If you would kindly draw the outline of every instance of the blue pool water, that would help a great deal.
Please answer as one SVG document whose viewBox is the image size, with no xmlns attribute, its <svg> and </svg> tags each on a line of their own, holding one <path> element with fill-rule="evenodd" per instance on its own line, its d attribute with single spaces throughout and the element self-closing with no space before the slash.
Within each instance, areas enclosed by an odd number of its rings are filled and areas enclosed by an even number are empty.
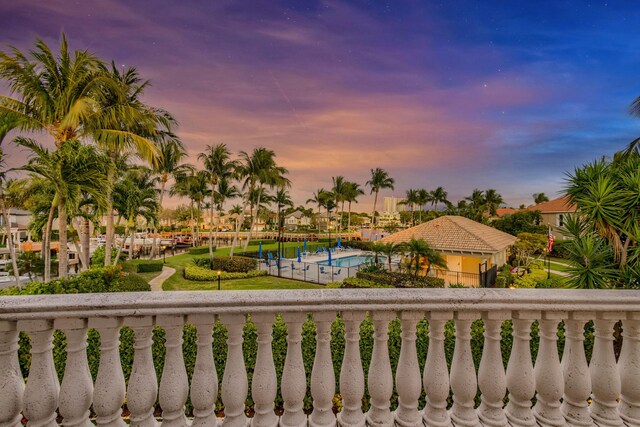
<svg viewBox="0 0 640 427">
<path fill-rule="evenodd" d="M 363 264 L 367 262 L 372 262 L 374 258 L 369 255 L 354 255 L 356 256 L 351 256 L 339 258 L 332 258 L 332 266 L 341 267 L 352 267 L 357 266 Z M 322 265 L 328 265 L 328 260 L 318 261 L 317 264 Z M 386 262 L 386 257 L 382 256 L 379 256 L 379 262 Z"/>
</svg>

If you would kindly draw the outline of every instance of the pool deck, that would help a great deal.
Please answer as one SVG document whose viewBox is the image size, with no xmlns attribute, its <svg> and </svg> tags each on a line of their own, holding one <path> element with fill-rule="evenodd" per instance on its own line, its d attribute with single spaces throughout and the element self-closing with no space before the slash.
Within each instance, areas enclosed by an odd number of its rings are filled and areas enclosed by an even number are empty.
<svg viewBox="0 0 640 427">
<path fill-rule="evenodd" d="M 346 250 L 339 250 L 331 253 L 332 260 L 335 260 L 352 256 L 364 255 L 368 253 L 358 249 Z M 327 252 L 317 254 L 314 252 L 305 256 L 301 256 L 301 262 L 311 263 L 315 263 L 328 260 L 328 256 Z M 287 260 L 293 261 L 297 261 L 297 257 L 295 258 L 288 258 Z"/>
</svg>

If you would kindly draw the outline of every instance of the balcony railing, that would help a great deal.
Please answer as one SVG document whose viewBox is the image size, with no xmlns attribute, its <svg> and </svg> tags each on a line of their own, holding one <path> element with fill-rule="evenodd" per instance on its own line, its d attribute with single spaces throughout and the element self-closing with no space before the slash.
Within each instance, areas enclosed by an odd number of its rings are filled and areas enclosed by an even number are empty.
<svg viewBox="0 0 640 427">
<path fill-rule="evenodd" d="M 247 292 L 195 292 L 53 295 L 0 298 L 0 426 L 19 427 L 23 414 L 30 426 L 56 426 L 60 416 L 64 426 L 90 426 L 93 412 L 98 426 L 125 426 L 120 414 L 126 398 L 132 426 L 155 426 L 156 401 L 162 409 L 162 426 L 188 426 L 184 408 L 189 396 L 194 409 L 193 426 L 216 426 L 215 403 L 219 394 L 212 333 L 216 320 L 225 324 L 227 352 L 220 392 L 224 410 L 224 426 L 284 427 L 375 426 L 567 426 L 640 426 L 640 291 L 506 290 L 482 289 L 334 289 L 330 290 Z M 284 410 L 280 417 L 273 411 L 279 383 L 272 348 L 272 328 L 277 313 L 281 315 L 288 328 L 286 353 L 280 384 Z M 257 353 L 250 390 L 255 414 L 248 420 L 245 409 L 249 386 L 243 351 L 243 328 L 249 314 L 257 329 Z M 307 389 L 307 373 L 303 361 L 302 328 L 310 313 L 316 326 L 315 358 L 310 374 L 311 414 L 304 413 L 303 402 Z M 133 366 L 127 386 L 121 365 L 119 339 L 123 324 L 132 328 L 135 335 Z M 186 322 L 197 328 L 197 355 L 190 385 L 183 356 L 183 327 Z M 337 379 L 333 369 L 331 327 L 338 313 L 345 327 L 344 354 Z M 374 331 L 372 356 L 366 373 L 360 353 L 360 325 L 367 314 L 372 319 Z M 61 384 L 55 371 L 52 346 L 54 330 L 62 330 L 66 337 L 66 366 Z M 152 327 L 164 328 L 166 354 L 158 385 L 152 350 Z M 88 327 L 100 334 L 99 369 L 94 383 L 90 374 L 86 348 Z M 393 373 L 388 346 L 388 330 L 390 321 L 398 318 L 401 326 L 401 347 Z M 484 324 L 484 341 L 478 371 L 472 358 L 471 325 L 478 318 Z M 30 368 L 25 387 L 18 360 L 20 330 L 30 336 Z M 424 360 L 419 360 L 416 349 L 417 323 L 428 321 L 428 351 Z M 501 349 L 503 322 L 512 321 L 512 346 L 505 371 Z M 455 328 L 455 347 L 449 367 L 446 358 L 445 325 L 451 320 Z M 584 326 L 592 320 L 595 331 L 590 361 L 585 354 Z M 614 332 L 621 329 L 623 338 L 618 361 L 614 349 Z M 332 400 L 339 391 L 343 409 L 335 416 Z M 532 337 L 540 340 L 534 364 L 530 347 Z M 367 412 L 362 411 L 366 383 L 371 405 Z M 558 332 L 564 335 L 564 349 L 559 359 Z M 390 410 L 394 389 L 398 397 L 397 409 Z M 418 404 L 423 388 L 426 395 L 424 406 Z"/>
</svg>

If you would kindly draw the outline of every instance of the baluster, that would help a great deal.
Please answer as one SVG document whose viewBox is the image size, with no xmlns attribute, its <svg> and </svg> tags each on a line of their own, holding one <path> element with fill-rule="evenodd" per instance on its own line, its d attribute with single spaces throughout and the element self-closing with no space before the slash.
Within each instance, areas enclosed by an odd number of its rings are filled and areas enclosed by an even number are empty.
<svg viewBox="0 0 640 427">
<path fill-rule="evenodd" d="M 619 408 L 620 415 L 627 425 L 640 425 L 640 313 L 627 313 L 627 320 L 623 320 L 623 344 L 618 364 L 621 378 L 621 400 Z"/>
<path fill-rule="evenodd" d="M 89 421 L 90 409 L 93 399 L 93 383 L 89 369 L 86 348 L 88 320 L 84 319 L 61 318 L 54 321 L 54 328 L 61 330 L 65 333 L 67 354 L 66 363 L 63 380 L 61 386 L 59 400 L 59 411 L 63 419 L 62 425 L 72 427 L 90 427 L 94 425 Z"/>
<path fill-rule="evenodd" d="M 345 323 L 345 350 L 340 373 L 340 391 L 343 401 L 343 410 L 337 415 L 338 424 L 343 427 L 365 427 L 365 417 L 362 410 L 362 400 L 364 393 L 364 376 L 359 346 L 360 334 L 360 325 L 365 316 L 365 312 L 353 312 L 350 311 L 342 313 L 342 318 Z"/>
<path fill-rule="evenodd" d="M 477 392 L 477 379 L 471 351 L 470 340 L 470 329 L 472 321 L 479 317 L 478 313 L 468 312 L 457 312 L 454 317 L 455 329 L 455 346 L 451 369 L 450 377 L 451 389 L 453 393 L 453 404 L 449 414 L 455 426 L 480 426 L 480 422 L 477 414 L 474 408 L 475 404 L 474 399 Z"/>
<path fill-rule="evenodd" d="M 122 408 L 125 398 L 125 380 L 121 365 L 119 351 L 119 335 L 123 322 L 123 318 L 90 318 L 89 327 L 97 330 L 100 336 L 100 362 L 95 384 L 94 393 L 93 409 L 97 416 L 96 420 L 98 427 L 127 427 L 126 423 L 121 419 Z"/>
<path fill-rule="evenodd" d="M 281 316 L 287 325 L 287 350 L 281 383 L 281 392 L 284 402 L 284 412 L 280 420 L 280 425 L 290 427 L 304 427 L 307 423 L 307 418 L 303 411 L 303 400 L 306 393 L 306 377 L 301 350 L 302 332 L 302 325 L 306 318 L 306 313 L 286 313 Z"/>
<path fill-rule="evenodd" d="M 401 337 L 402 338 L 401 347 L 396 373 L 396 387 L 398 394 L 398 407 L 394 415 L 397 426 L 404 427 L 418 426 L 422 427 L 422 421 L 420 413 L 418 410 L 418 400 L 420 396 L 422 386 L 421 375 L 417 357 L 416 344 L 416 325 L 418 321 L 424 318 L 424 314 L 420 312 L 401 312 L 400 315 L 402 330 Z"/>
<path fill-rule="evenodd" d="M 18 329 L 26 332 L 31 337 L 31 351 L 32 357 L 29 374 L 24 393 L 24 405 L 23 414 L 28 420 L 27 426 L 42 427 L 57 427 L 56 419 L 58 404 L 59 384 L 53 361 L 53 322 L 49 320 L 27 320 L 18 322 Z"/>
<path fill-rule="evenodd" d="M 613 345 L 613 328 L 621 313 L 598 313 L 595 322 L 595 341 L 589 370 L 591 375 L 592 393 L 591 416 L 599 426 L 620 426 L 624 424 L 617 411 L 618 402 L 621 392 L 621 383 L 618 369 L 616 363 Z"/>
<path fill-rule="evenodd" d="M 185 413 L 185 404 L 188 398 L 189 388 L 188 378 L 184 362 L 182 346 L 183 340 L 184 317 L 180 315 L 157 315 L 156 324 L 165 330 L 166 337 L 165 346 L 166 352 L 159 390 L 159 403 L 162 410 L 162 427 L 183 427 L 188 425 Z"/>
<path fill-rule="evenodd" d="M 478 383 L 481 394 L 481 403 L 478 409 L 478 415 L 484 426 L 507 426 L 508 422 L 503 409 L 503 400 L 506 394 L 506 376 L 503 364 L 500 344 L 501 340 L 501 329 L 503 321 L 510 317 L 510 311 L 490 311 L 482 313 L 484 324 L 484 346 L 478 373 Z"/>
<path fill-rule="evenodd" d="M 534 372 L 536 381 L 537 402 L 533 410 L 538 423 L 543 427 L 556 426 L 565 426 L 566 422 L 560 410 L 560 403 L 564 390 L 564 381 L 557 348 L 557 329 L 560 319 L 566 318 L 566 313 L 544 312 L 539 323 L 539 348 L 535 364 Z"/>
<path fill-rule="evenodd" d="M 215 412 L 215 404 L 218 393 L 218 380 L 212 348 L 213 338 L 213 326 L 215 322 L 215 316 L 211 314 L 197 314 L 188 316 L 188 321 L 197 328 L 197 352 L 191 386 L 191 401 L 194 408 L 193 412 L 194 418 L 192 423 L 192 427 L 196 427 L 215 426 L 217 422 Z"/>
<path fill-rule="evenodd" d="M 21 420 L 21 412 L 23 405 L 24 381 L 20 369 L 18 357 L 18 351 L 19 347 L 18 342 L 19 334 L 14 321 L 0 321 L 0 390 L 3 390 L 0 394 L 0 426 L 5 427 L 22 427 Z"/>
<path fill-rule="evenodd" d="M 156 373 L 153 362 L 152 347 L 153 317 L 152 316 L 125 318 L 125 324 L 131 327 L 134 333 L 135 340 L 134 345 L 134 359 L 127 391 L 127 406 L 131 413 L 131 426 L 138 427 L 156 427 L 157 423 L 153 415 L 158 394 L 158 387 Z"/>
<path fill-rule="evenodd" d="M 393 379 L 388 350 L 388 326 L 390 321 L 396 318 L 395 312 L 373 312 L 371 315 L 374 325 L 374 342 L 371 361 L 368 373 L 368 388 L 371 399 L 371 406 L 366 415 L 366 421 L 369 426 L 382 427 L 390 427 L 394 425 L 394 418 L 389 407 L 393 391 Z"/>
<path fill-rule="evenodd" d="M 450 417 L 447 411 L 447 399 L 449 395 L 450 388 L 449 381 L 449 373 L 445 356 L 444 341 L 444 329 L 446 321 L 453 318 L 453 312 L 431 312 L 426 314 L 429 321 L 429 343 L 428 352 L 424 369 L 423 379 L 423 383 L 426 396 L 426 402 L 423 413 L 423 422 L 426 427 L 448 427 L 452 426 Z"/>
<path fill-rule="evenodd" d="M 277 393 L 277 380 L 275 367 L 272 350 L 272 329 L 275 316 L 269 312 L 252 315 L 252 320 L 256 324 L 258 336 L 257 335 L 258 351 L 252 381 L 252 397 L 255 403 L 255 414 L 251 421 L 251 427 L 274 427 L 278 425 L 278 417 L 274 411 L 274 403 Z"/>
<path fill-rule="evenodd" d="M 513 321 L 513 343 L 506 371 L 507 387 L 509 392 L 506 410 L 506 416 L 512 426 L 523 427 L 530 427 L 537 425 L 531 406 L 535 391 L 535 377 L 530 348 L 531 332 L 531 327 L 534 320 L 540 317 L 540 313 L 531 311 L 520 311 L 512 313 Z"/>
<path fill-rule="evenodd" d="M 330 346 L 331 330 L 331 325 L 335 318 L 335 313 L 331 312 L 313 313 L 313 316 L 317 329 L 316 338 L 316 352 L 311 375 L 311 393 L 313 400 L 313 410 L 309 418 L 309 425 L 312 427 L 327 427 L 336 425 L 336 418 L 332 411 L 333 402 L 332 402 L 335 392 L 335 376 L 334 372 Z"/>
<path fill-rule="evenodd" d="M 245 316 L 240 314 L 226 314 L 220 316 L 220 319 L 226 327 L 228 331 L 228 337 L 227 341 L 228 347 L 227 359 L 223 377 L 221 394 L 223 403 L 225 407 L 225 418 L 223 424 L 226 427 L 245 427 L 247 424 L 247 418 L 244 411 L 248 390 L 248 383 L 242 348 L 243 336 L 243 327 L 245 323 Z"/>
<path fill-rule="evenodd" d="M 561 364 L 564 378 L 564 392 L 561 410 L 566 420 L 570 425 L 581 426 L 593 426 L 587 403 L 591 392 L 591 379 L 584 349 L 584 324 L 593 317 L 590 313 L 582 312 L 573 312 L 569 314 L 569 319 L 564 321 L 565 325 L 565 334 L 566 340 Z"/>
</svg>

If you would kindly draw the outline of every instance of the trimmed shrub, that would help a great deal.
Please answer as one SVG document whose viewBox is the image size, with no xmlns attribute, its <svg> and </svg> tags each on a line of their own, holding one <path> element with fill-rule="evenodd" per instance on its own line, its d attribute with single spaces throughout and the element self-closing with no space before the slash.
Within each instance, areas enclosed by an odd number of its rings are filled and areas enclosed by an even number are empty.
<svg viewBox="0 0 640 427">
<path fill-rule="evenodd" d="M 97 248 L 94 252 L 91 257 L 90 263 L 92 268 L 99 268 L 104 267 L 105 251 L 105 246 L 103 245 Z M 111 259 L 114 260 L 117 255 L 117 248 L 111 248 Z M 121 252 L 120 262 L 124 261 L 127 257 L 127 253 Z"/>
<path fill-rule="evenodd" d="M 229 257 L 214 257 L 213 262 L 213 270 L 221 270 L 227 272 L 242 272 L 244 273 L 257 269 L 257 259 L 239 256 L 234 256 L 233 258 Z"/>
<path fill-rule="evenodd" d="M 548 278 L 550 279 L 545 279 L 537 282 L 535 286 L 537 288 L 543 289 L 554 288 L 564 288 L 566 287 L 561 279 L 557 278 Z"/>
<path fill-rule="evenodd" d="M 360 271 L 356 273 L 356 277 L 372 281 L 379 284 L 390 285 L 390 287 L 403 288 L 444 288 L 444 280 L 438 278 L 423 276 L 415 276 L 410 274 L 400 273 L 391 273 L 386 271 L 374 272 L 366 272 Z"/>
<path fill-rule="evenodd" d="M 186 266 L 184 272 L 184 278 L 188 280 L 201 281 L 213 281 L 218 279 L 217 271 L 211 270 L 207 268 L 203 268 L 198 266 Z M 251 270 L 247 272 L 223 272 L 219 275 L 221 280 L 225 280 L 247 278 L 265 276 L 269 273 L 265 270 Z"/>
<path fill-rule="evenodd" d="M 206 268 L 208 269 L 210 266 L 210 259 L 207 255 L 207 257 L 194 257 L 192 260 L 193 264 L 199 267 Z"/>
<path fill-rule="evenodd" d="M 378 283 L 374 281 L 356 277 L 357 278 L 346 278 L 342 283 L 342 288 L 394 288 L 394 286 L 392 285 L 382 283 Z"/>
<path fill-rule="evenodd" d="M 518 288 L 535 288 L 540 281 L 546 280 L 547 276 L 547 271 L 534 269 L 530 272 L 522 276 L 516 276 L 514 279 L 514 285 Z"/>
<path fill-rule="evenodd" d="M 114 281 L 113 286 L 113 292 L 138 292 L 151 291 L 151 288 L 148 282 L 142 277 L 137 274 L 133 273 L 124 274 L 119 277 Z"/>
<path fill-rule="evenodd" d="M 188 249 L 187 252 L 191 255 L 199 255 L 208 254 L 209 252 L 209 247 L 207 246 L 201 246 L 197 247 L 193 247 Z M 215 253 L 216 248 L 215 245 L 213 249 Z"/>
<path fill-rule="evenodd" d="M 162 271 L 163 267 L 163 262 L 161 261 L 148 261 L 137 264 L 137 273 L 152 272 L 158 272 Z"/>
<path fill-rule="evenodd" d="M 249 241 L 249 245 L 253 245 L 258 246 L 261 242 L 263 245 L 274 244 L 276 243 L 276 240 L 272 239 L 264 239 L 260 240 L 258 239 L 254 239 L 256 240 L 251 240 Z"/>
</svg>

